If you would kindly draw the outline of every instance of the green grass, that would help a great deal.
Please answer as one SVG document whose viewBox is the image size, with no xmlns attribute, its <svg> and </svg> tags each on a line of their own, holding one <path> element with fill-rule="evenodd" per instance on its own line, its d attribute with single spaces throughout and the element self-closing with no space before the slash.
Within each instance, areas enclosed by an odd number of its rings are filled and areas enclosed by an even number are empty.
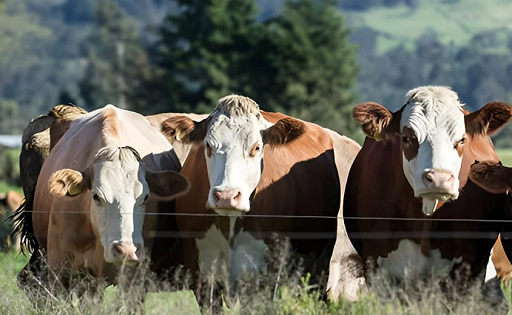
<svg viewBox="0 0 512 315">
<path fill-rule="evenodd" d="M 356 22 L 353 27 L 368 26 L 391 37 L 388 39 L 379 38 L 378 47 L 378 52 L 382 52 L 401 44 L 411 48 L 413 42 L 428 29 L 435 30 L 441 41 L 445 44 L 452 42 L 456 45 L 466 45 L 475 33 L 501 28 L 512 30 L 512 19 L 509 18 L 512 11 L 512 1 L 506 0 L 462 0 L 454 4 L 443 3 L 439 0 L 422 0 L 418 8 L 412 9 L 404 5 L 393 7 L 384 7 L 376 8 L 363 12 L 350 12 Z M 506 40 L 502 43 L 506 47 Z M 503 51 L 495 47 L 498 52 Z"/>
<path fill-rule="evenodd" d="M 500 148 L 496 149 L 496 150 L 501 161 L 503 165 L 508 166 L 512 166 L 512 149 L 498 149 Z"/>
<path fill-rule="evenodd" d="M 278 290 L 274 292 L 276 275 L 271 273 L 261 277 L 250 277 L 239 285 L 240 293 L 231 299 L 231 307 L 223 306 L 218 309 L 218 313 L 223 314 L 359 314 L 456 314 L 504 314 L 507 309 L 507 302 L 503 301 L 495 305 L 491 305 L 475 291 L 461 298 L 449 300 L 446 294 L 441 292 L 438 285 L 420 285 L 416 282 L 411 282 L 401 287 L 396 287 L 384 278 L 374 278 L 370 293 L 356 302 L 352 303 L 341 301 L 337 303 L 327 303 L 321 300 L 320 290 L 308 284 L 308 277 L 301 277 L 296 271 L 282 273 Z M 69 302 L 60 301 L 55 308 L 34 307 L 24 293 L 17 288 L 15 277 L 27 260 L 25 256 L 8 253 L 0 253 L 0 314 L 125 314 L 126 309 L 120 308 L 131 296 L 118 297 L 115 286 L 107 288 L 102 304 L 98 305 L 91 302 L 84 308 L 81 303 L 86 303 L 73 295 Z M 149 293 L 145 302 L 145 314 L 202 314 L 191 291 Z M 266 281 L 270 281 L 264 286 L 260 285 Z M 208 310 L 202 312 L 209 314 Z"/>
<path fill-rule="evenodd" d="M 9 184 L 4 181 L 0 181 L 0 192 L 6 192 L 10 190 L 13 190 L 18 192 L 22 194 L 23 194 L 23 192 L 22 188 L 18 186 L 12 185 Z"/>
</svg>

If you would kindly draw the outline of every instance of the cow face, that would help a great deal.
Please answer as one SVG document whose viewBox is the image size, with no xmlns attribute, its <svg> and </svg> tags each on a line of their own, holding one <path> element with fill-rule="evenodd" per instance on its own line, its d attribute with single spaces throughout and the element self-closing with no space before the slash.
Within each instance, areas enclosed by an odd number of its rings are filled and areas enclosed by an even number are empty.
<svg viewBox="0 0 512 315">
<path fill-rule="evenodd" d="M 171 200 L 188 189 L 189 183 L 184 177 L 174 171 L 153 172 L 145 168 L 137 152 L 131 147 L 116 148 L 106 147 L 99 151 L 92 166 L 82 172 L 66 169 L 55 172 L 51 177 L 49 183 L 49 189 L 54 196 L 68 198 L 76 198 L 86 193 L 90 194 L 90 211 L 92 225 L 96 230 L 104 250 L 104 258 L 107 263 L 136 262 L 144 253 L 144 241 L 142 237 L 142 232 L 145 210 L 145 204 L 150 194 L 158 199 Z"/>
<path fill-rule="evenodd" d="M 428 86 L 411 90 L 407 95 L 407 102 L 399 111 L 392 113 L 379 104 L 373 103 L 364 103 L 356 106 L 353 113 L 356 120 L 361 123 L 366 135 L 377 140 L 385 139 L 396 135 L 400 135 L 402 158 L 402 163 L 404 174 L 414 191 L 414 195 L 422 199 L 424 214 L 431 215 L 436 210 L 438 201 L 446 201 L 458 198 L 459 192 L 459 175 L 466 136 L 484 135 L 497 129 L 509 120 L 512 114 L 511 107 L 507 104 L 499 102 L 491 102 L 478 111 L 465 116 L 460 102 L 456 93 L 447 87 Z"/>
<path fill-rule="evenodd" d="M 273 125 L 264 119 L 257 104 L 249 98 L 233 95 L 222 98 L 208 118 L 200 122 L 195 122 L 184 116 L 174 117 L 165 121 L 162 126 L 163 132 L 181 141 L 203 142 L 205 154 L 207 171 L 210 185 L 206 206 L 223 215 L 234 213 L 239 214 L 250 210 L 250 197 L 257 186 L 261 177 L 264 151 L 264 146 L 275 146 L 284 145 L 300 136 L 304 131 L 305 126 L 301 121 L 291 118 L 282 119 Z"/>
</svg>

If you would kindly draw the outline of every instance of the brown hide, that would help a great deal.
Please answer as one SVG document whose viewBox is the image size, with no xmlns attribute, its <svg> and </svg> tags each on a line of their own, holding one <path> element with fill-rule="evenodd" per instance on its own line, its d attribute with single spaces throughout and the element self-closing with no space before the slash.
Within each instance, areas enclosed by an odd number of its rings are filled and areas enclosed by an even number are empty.
<svg viewBox="0 0 512 315">
<path fill-rule="evenodd" d="M 466 277 L 471 278 L 479 276 L 485 269 L 489 256 L 489 252 L 497 239 L 489 237 L 503 230 L 504 226 L 500 223 L 468 222 L 442 222 L 431 220 L 423 221 L 371 220 L 359 220 L 345 219 L 348 234 L 354 246 L 368 267 L 376 266 L 376 258 L 385 257 L 392 251 L 396 250 L 401 239 L 411 239 L 421 246 L 422 251 L 425 255 L 429 250 L 440 249 L 442 258 L 451 259 L 463 256 L 463 262 L 455 265 L 452 271 L 463 270 Z M 347 183 L 344 206 L 344 217 L 425 218 L 421 210 L 421 201 L 413 196 L 413 191 L 403 173 L 399 135 L 386 140 L 377 141 L 367 138 L 351 169 Z M 486 192 L 468 179 L 469 167 L 477 160 L 499 160 L 491 141 L 487 136 L 478 136 L 472 137 L 468 135 L 459 177 L 462 189 L 459 197 L 456 201 L 445 203 L 435 212 L 431 219 L 462 219 L 499 220 L 509 217 L 505 210 L 506 196 L 502 194 L 497 195 Z M 474 233 L 473 237 L 464 237 L 465 232 Z"/>
<path fill-rule="evenodd" d="M 307 123 L 305 133 L 291 143 L 275 147 L 264 145 L 263 169 L 260 181 L 255 191 L 249 215 L 326 216 L 337 216 L 340 205 L 340 184 L 334 158 L 332 142 L 328 132 L 315 124 Z M 235 233 L 241 229 L 251 232 L 254 237 L 268 241 L 272 232 L 277 232 L 281 235 L 289 237 L 295 251 L 310 257 L 306 262 L 311 272 L 325 272 L 332 252 L 336 230 L 336 220 L 292 218 L 265 218 L 243 217 L 236 222 Z M 189 194 L 177 200 L 176 213 L 213 214 L 213 211 L 205 209 L 209 188 L 204 149 L 203 144 L 194 144 L 182 169 L 182 174 L 188 178 L 191 184 L 191 190 Z M 179 230 L 183 238 L 183 246 L 181 254 L 185 267 L 193 271 L 198 271 L 198 255 L 194 238 L 203 238 L 206 231 L 215 223 L 228 239 L 229 220 L 225 217 L 199 217 L 177 216 Z M 277 113 L 262 112 L 265 119 L 273 123 L 288 116 Z"/>
</svg>

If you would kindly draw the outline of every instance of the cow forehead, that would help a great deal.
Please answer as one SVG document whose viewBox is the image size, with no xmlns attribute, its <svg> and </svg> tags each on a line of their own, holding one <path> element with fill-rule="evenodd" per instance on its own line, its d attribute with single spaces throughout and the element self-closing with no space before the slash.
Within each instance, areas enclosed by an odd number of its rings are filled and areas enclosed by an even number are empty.
<svg viewBox="0 0 512 315">
<path fill-rule="evenodd" d="M 464 117 L 461 105 L 458 100 L 446 99 L 433 99 L 425 101 L 410 101 L 404 108 L 402 112 L 401 123 L 401 130 L 408 129 L 414 131 L 419 142 L 421 143 L 427 140 L 434 142 L 442 141 L 442 139 L 456 140 L 465 134 Z"/>
<path fill-rule="evenodd" d="M 228 143 L 232 145 L 236 143 L 255 141 L 262 138 L 260 131 L 267 127 L 264 120 L 260 114 L 232 115 L 222 113 L 218 113 L 211 118 L 205 140 L 207 142 L 214 148 L 220 149 L 221 145 Z"/>
<path fill-rule="evenodd" d="M 145 175 L 145 168 L 140 162 L 136 156 L 120 149 L 117 155 L 115 153 L 107 159 L 101 158 L 97 158 L 94 164 L 94 170 L 93 189 L 102 193 L 104 198 L 112 202 L 116 195 L 130 193 L 139 196 L 149 190 L 148 186 L 144 179 Z"/>
</svg>

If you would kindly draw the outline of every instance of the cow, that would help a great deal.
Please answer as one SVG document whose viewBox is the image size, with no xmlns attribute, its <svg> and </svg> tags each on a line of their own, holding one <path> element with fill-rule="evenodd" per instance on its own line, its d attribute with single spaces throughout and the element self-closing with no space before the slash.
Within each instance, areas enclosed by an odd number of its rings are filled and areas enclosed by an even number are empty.
<svg viewBox="0 0 512 315">
<path fill-rule="evenodd" d="M 33 229 L 39 248 L 46 252 L 50 284 L 60 283 L 67 287 L 69 271 L 85 269 L 95 277 L 101 277 L 113 284 L 121 263 L 134 264 L 144 257 L 145 247 L 142 231 L 145 211 L 155 212 L 156 201 L 168 202 L 187 192 L 190 183 L 179 173 L 180 163 L 169 142 L 141 115 L 108 105 L 74 120 L 64 134 L 49 153 L 41 169 L 36 186 L 32 218 Z M 155 229 L 144 224 L 144 228 Z"/>
<path fill-rule="evenodd" d="M 0 221 L 2 222 L 1 226 L 0 235 L 0 248 L 3 250 L 10 250 L 12 249 L 19 250 L 20 246 L 19 237 L 15 236 L 13 237 L 8 234 L 11 228 L 8 220 L 5 220 L 9 215 L 19 208 L 23 201 L 23 195 L 14 190 L 10 190 L 5 193 L 0 193 Z"/>
<path fill-rule="evenodd" d="M 182 142 L 193 144 L 181 173 L 188 178 L 191 184 L 191 192 L 176 201 L 177 224 L 182 237 L 182 248 L 174 254 L 181 257 L 183 265 L 196 276 L 196 283 L 200 283 L 200 279 L 211 272 L 233 283 L 244 272 L 265 272 L 267 267 L 266 252 L 271 243 L 271 235 L 275 232 L 290 239 L 293 250 L 308 257 L 305 260 L 306 269 L 316 276 L 327 270 L 336 230 L 336 220 L 340 207 L 345 179 L 338 176 L 345 176 L 360 147 L 356 142 L 312 123 L 305 122 L 282 114 L 261 111 L 255 101 L 245 96 L 231 95 L 219 100 L 217 105 L 207 118 L 198 122 L 186 117 L 175 116 L 163 122 L 162 131 Z M 292 218 L 296 216 L 312 216 L 312 218 Z"/>
<path fill-rule="evenodd" d="M 371 102 L 362 103 L 354 107 L 353 116 L 361 125 L 367 137 L 351 168 L 347 181 L 344 204 L 344 219 L 349 238 L 360 256 L 359 272 L 366 277 L 375 270 L 382 270 L 395 279 L 402 280 L 408 275 L 415 279 L 430 276 L 450 277 L 463 284 L 470 280 L 481 279 L 489 258 L 489 254 L 498 234 L 504 227 L 497 221 L 483 222 L 479 220 L 502 220 L 508 217 L 504 209 L 506 194 L 490 194 L 468 179 L 470 167 L 476 160 L 499 160 L 489 137 L 512 118 L 512 106 L 503 102 L 490 102 L 477 111 L 470 113 L 464 110 L 456 92 L 446 87 L 427 86 L 413 89 L 407 93 L 405 106 L 393 113 L 379 104 Z"/>
<path fill-rule="evenodd" d="M 506 193 L 509 194 L 512 187 L 512 168 L 504 166 L 500 162 L 490 161 L 484 161 L 482 162 L 478 162 L 472 165 L 469 177 L 472 181 L 485 190 L 491 193 L 500 194 Z M 512 249 L 509 242 L 507 241 L 502 244 L 501 239 L 503 235 L 500 235 L 491 253 L 491 259 L 495 269 L 490 272 L 495 271 L 496 276 L 507 286 L 512 278 L 512 265 L 506 253 L 511 253 Z M 505 212 L 512 213 L 512 209 L 508 203 L 505 208 Z M 512 230 L 506 230 L 503 234 L 510 238 L 510 235 L 505 235 L 512 232 Z"/>
<path fill-rule="evenodd" d="M 31 221 L 32 219 L 31 213 L 37 179 L 43 164 L 50 151 L 69 128 L 71 122 L 87 113 L 87 111 L 75 105 L 61 105 L 54 106 L 47 114 L 39 116 L 30 121 L 23 133 L 22 140 L 22 148 L 20 156 L 20 162 L 21 182 L 25 197 L 25 200 L 17 211 L 10 218 L 14 226 L 12 234 L 12 238 L 22 236 L 21 245 L 20 249 L 24 252 L 32 253 L 38 247 L 33 236 L 32 225 Z M 151 125 L 161 132 L 161 122 L 175 115 L 184 115 L 199 121 L 207 115 L 176 113 L 163 113 L 161 114 L 146 116 Z M 190 149 L 190 145 L 184 144 L 177 142 L 172 138 L 168 138 L 182 165 Z"/>
<path fill-rule="evenodd" d="M 37 247 L 32 229 L 32 218 L 30 212 L 25 212 L 25 209 L 31 211 L 38 177 L 43 164 L 51 149 L 65 132 L 68 128 L 71 121 L 87 113 L 85 110 L 73 105 L 57 105 L 46 114 L 32 119 L 22 133 L 22 147 L 20 155 L 20 177 L 25 199 L 11 218 L 14 227 L 12 237 L 20 237 L 20 249 L 23 251 L 32 252 Z"/>
</svg>

